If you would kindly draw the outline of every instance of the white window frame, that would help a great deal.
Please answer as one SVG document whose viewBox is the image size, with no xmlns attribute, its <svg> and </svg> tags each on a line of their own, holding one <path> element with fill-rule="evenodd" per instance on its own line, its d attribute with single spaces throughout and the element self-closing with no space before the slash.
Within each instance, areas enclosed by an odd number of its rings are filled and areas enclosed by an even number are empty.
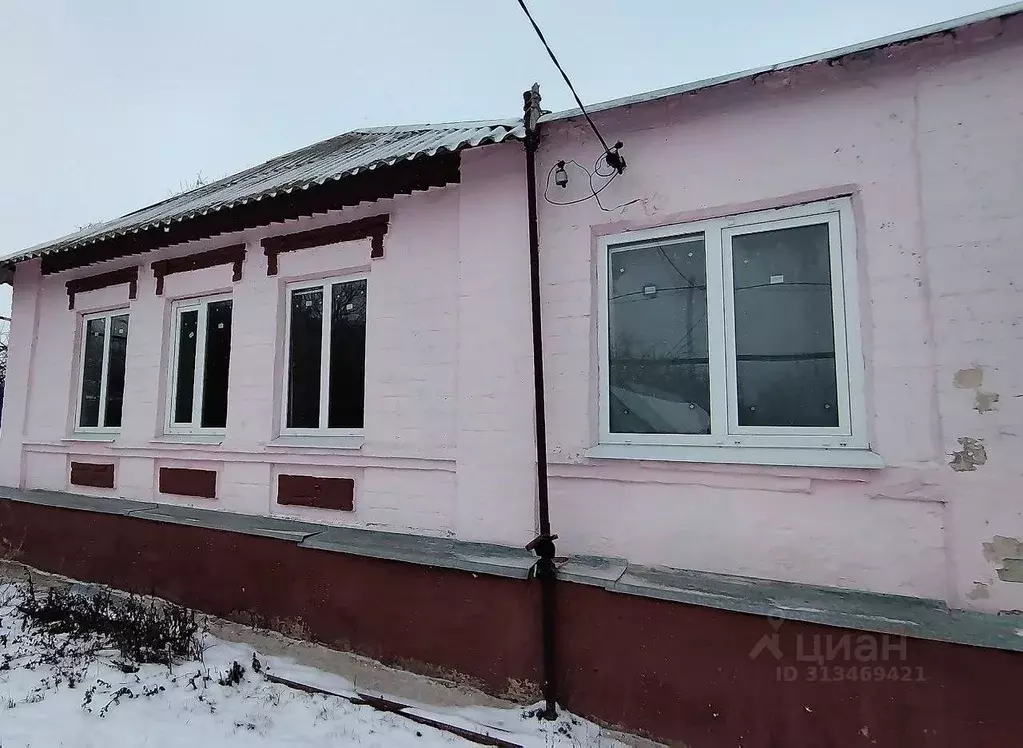
<svg viewBox="0 0 1023 748">
<path fill-rule="evenodd" d="M 74 413 L 74 425 L 73 432 L 81 434 L 110 434 L 115 435 L 120 432 L 120 426 L 110 427 L 102 425 L 105 421 L 106 409 L 105 405 L 108 381 L 109 354 L 111 337 L 110 332 L 111 318 L 117 316 L 129 316 L 129 336 L 131 332 L 130 312 L 127 307 L 121 309 L 85 314 L 81 315 L 81 331 L 78 367 L 78 384 L 76 392 L 76 405 Z M 105 319 L 104 330 L 104 344 L 102 354 L 98 420 L 101 425 L 95 426 L 81 426 L 82 399 L 84 388 L 84 378 L 86 339 L 89 320 Z M 124 415 L 122 401 L 122 425 Z"/>
<path fill-rule="evenodd" d="M 226 300 L 232 300 L 232 325 L 231 348 L 234 344 L 233 313 L 233 295 L 228 293 L 176 300 L 171 305 L 170 338 L 170 354 L 165 405 L 165 434 L 193 434 L 226 435 L 226 427 L 201 427 L 201 412 L 204 384 L 207 311 L 209 304 Z M 173 419 L 176 405 L 176 379 L 178 366 L 180 335 L 179 337 L 181 313 L 197 309 L 196 356 L 193 384 L 192 401 L 192 422 L 188 424 L 175 423 Z"/>
<path fill-rule="evenodd" d="M 368 273 L 355 273 L 331 278 L 292 282 L 284 286 L 284 297 L 285 313 L 283 384 L 280 401 L 280 437 L 364 437 L 366 411 L 364 399 L 363 408 L 364 428 L 330 428 L 326 426 L 329 413 L 330 369 L 330 343 L 333 314 L 328 305 L 332 303 L 331 287 L 336 284 L 362 281 L 366 281 L 367 311 L 369 302 L 370 282 Z M 321 289 L 324 311 L 321 339 L 319 422 L 321 427 L 287 427 L 288 394 L 290 389 L 291 305 L 291 294 L 296 291 L 312 291 Z M 367 338 L 369 330 L 367 312 Z"/>
<path fill-rule="evenodd" d="M 598 435 L 599 445 L 656 447 L 655 453 L 663 455 L 665 447 L 768 448 L 777 460 L 777 448 L 867 450 L 865 396 L 856 259 L 856 233 L 851 199 L 838 198 L 820 202 L 674 225 L 603 237 L 598 242 L 598 376 L 599 396 Z M 798 427 L 742 427 L 738 426 L 731 239 L 736 236 L 761 231 L 824 223 L 829 227 L 836 376 L 838 391 L 839 426 L 830 428 Z M 609 363 L 609 266 L 612 253 L 632 250 L 698 233 L 704 234 L 707 269 L 707 306 L 711 417 L 711 434 L 631 434 L 610 432 Z"/>
</svg>

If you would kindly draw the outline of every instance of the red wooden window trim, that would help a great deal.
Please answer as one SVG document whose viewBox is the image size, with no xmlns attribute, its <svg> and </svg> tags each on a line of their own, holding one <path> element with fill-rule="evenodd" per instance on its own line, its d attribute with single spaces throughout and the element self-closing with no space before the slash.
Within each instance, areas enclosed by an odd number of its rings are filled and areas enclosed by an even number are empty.
<svg viewBox="0 0 1023 748">
<path fill-rule="evenodd" d="M 294 505 L 342 511 L 354 511 L 354 480 L 350 478 L 330 478 L 301 475 L 292 475 L 280 474 L 278 478 L 277 503 L 281 505 Z"/>
<path fill-rule="evenodd" d="M 153 262 L 151 266 L 156 280 L 156 295 L 162 295 L 164 288 L 164 278 L 168 275 L 208 268 L 225 264 L 233 264 L 233 281 L 238 283 L 242 278 L 242 266 L 246 253 L 246 245 L 241 243 L 181 257 Z"/>
<path fill-rule="evenodd" d="M 367 238 L 371 238 L 371 258 L 380 260 L 384 255 L 384 247 L 383 240 L 389 225 L 389 214 L 382 214 L 348 222 L 306 231 L 264 238 L 261 242 L 267 259 L 267 276 L 275 276 L 278 271 L 278 255 L 287 252 L 346 241 L 360 240 Z"/>
<path fill-rule="evenodd" d="M 138 265 L 131 267 L 67 281 L 65 285 L 67 294 L 69 298 L 69 311 L 74 309 L 76 294 L 100 289 L 116 285 L 129 284 L 129 299 L 133 301 L 137 296 Z"/>
<path fill-rule="evenodd" d="M 159 473 L 159 489 L 161 493 L 212 499 L 216 499 L 216 471 L 197 469 L 161 467 Z"/>
</svg>

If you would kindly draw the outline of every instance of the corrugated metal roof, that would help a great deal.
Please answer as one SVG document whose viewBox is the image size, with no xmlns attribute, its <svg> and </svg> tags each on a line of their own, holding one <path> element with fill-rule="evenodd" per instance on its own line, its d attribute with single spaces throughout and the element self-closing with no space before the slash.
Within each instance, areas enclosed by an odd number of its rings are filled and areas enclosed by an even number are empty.
<svg viewBox="0 0 1023 748">
<path fill-rule="evenodd" d="M 111 221 L 91 225 L 76 233 L 23 250 L 0 260 L 7 268 L 10 263 L 91 244 L 114 237 L 180 222 L 221 210 L 291 192 L 399 162 L 511 139 L 524 139 L 522 120 L 509 119 L 360 129 L 300 149 L 239 173 L 185 193 Z M 587 111 L 594 113 L 662 99 L 764 74 L 837 59 L 913 41 L 978 23 L 1023 13 L 1023 1 L 1002 7 L 804 58 L 595 104 L 587 107 Z M 541 123 L 578 117 L 582 112 L 577 108 L 543 115 Z"/>
<path fill-rule="evenodd" d="M 116 219 L 88 226 L 75 233 L 37 245 L 4 258 L 5 264 L 72 249 L 114 237 L 188 220 L 198 216 L 322 184 L 406 160 L 430 157 L 442 151 L 454 152 L 467 148 L 525 137 L 521 120 L 492 120 L 488 121 L 417 125 L 360 129 L 302 148 L 236 174 L 186 192 Z"/>
<path fill-rule="evenodd" d="M 1023 2 L 1016 2 L 974 14 L 868 41 L 811 56 L 680 85 L 607 101 L 586 106 L 587 113 L 593 114 L 604 111 L 658 100 L 773 72 L 787 70 L 809 64 L 832 61 L 851 55 L 878 50 L 891 46 L 919 40 L 929 36 L 949 32 L 970 25 L 1023 13 Z M 579 107 L 558 112 L 550 113 L 540 117 L 540 123 L 572 118 L 583 115 Z"/>
</svg>

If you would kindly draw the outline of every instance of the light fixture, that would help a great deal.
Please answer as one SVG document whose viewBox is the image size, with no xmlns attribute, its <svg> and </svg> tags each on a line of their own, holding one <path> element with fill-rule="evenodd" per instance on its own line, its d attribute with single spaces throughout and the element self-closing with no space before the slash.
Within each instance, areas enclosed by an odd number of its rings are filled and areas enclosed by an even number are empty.
<svg viewBox="0 0 1023 748">
<path fill-rule="evenodd" d="M 556 168 L 554 175 L 555 184 L 562 188 L 566 188 L 568 183 L 568 176 L 564 167 L 566 163 L 563 161 L 557 161 Z"/>
</svg>

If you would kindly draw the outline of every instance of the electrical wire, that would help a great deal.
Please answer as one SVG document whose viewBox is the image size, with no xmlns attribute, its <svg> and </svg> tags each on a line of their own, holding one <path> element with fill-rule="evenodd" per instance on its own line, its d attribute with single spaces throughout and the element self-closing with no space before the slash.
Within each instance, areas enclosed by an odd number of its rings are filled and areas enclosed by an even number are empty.
<svg viewBox="0 0 1023 748">
<path fill-rule="evenodd" d="M 611 184 L 617 174 L 617 172 L 605 183 L 598 189 L 593 189 L 592 175 L 586 168 L 574 160 L 570 159 L 563 162 L 566 165 L 571 164 L 577 167 L 587 174 L 591 194 L 585 196 L 577 199 L 565 202 L 556 201 L 549 198 L 549 193 L 551 182 L 551 178 L 558 165 L 556 162 L 548 172 L 544 193 L 544 197 L 545 201 L 552 205 L 563 206 L 578 204 L 597 197 L 597 202 L 601 209 L 605 210 L 599 201 L 598 195 Z"/>
<path fill-rule="evenodd" d="M 519 5 L 527 17 L 555 66 L 560 73 L 574 97 L 583 115 L 604 149 L 605 154 L 612 153 L 610 149 L 586 110 L 570 79 L 560 64 L 538 25 L 523 0 L 518 0 Z"/>
<path fill-rule="evenodd" d="M 599 166 L 602 161 L 606 162 L 603 156 L 598 156 L 594 164 L 593 173 L 603 178 L 612 178 L 621 172 L 616 169 L 612 168 L 611 172 L 607 174 L 600 172 Z"/>
<path fill-rule="evenodd" d="M 570 159 L 560 163 L 573 165 L 581 170 L 587 175 L 590 194 L 578 199 L 563 202 L 550 199 L 549 194 L 552 176 L 559 163 L 554 163 L 548 173 L 543 196 L 545 201 L 549 204 L 557 206 L 567 206 L 581 203 L 593 198 L 600 209 L 605 212 L 614 212 L 642 200 L 637 198 L 610 208 L 603 205 L 600 200 L 599 195 L 621 174 L 616 170 L 609 176 L 607 181 L 598 188 L 594 188 L 593 181 L 594 174 L 574 160 Z"/>
<path fill-rule="evenodd" d="M 697 290 L 707 291 L 707 285 L 692 285 L 686 286 L 669 287 L 665 288 L 657 287 L 657 294 L 659 294 L 676 291 Z M 643 289 L 635 291 L 609 296 L 609 301 L 614 301 L 642 295 L 645 297 L 646 293 Z"/>
</svg>

